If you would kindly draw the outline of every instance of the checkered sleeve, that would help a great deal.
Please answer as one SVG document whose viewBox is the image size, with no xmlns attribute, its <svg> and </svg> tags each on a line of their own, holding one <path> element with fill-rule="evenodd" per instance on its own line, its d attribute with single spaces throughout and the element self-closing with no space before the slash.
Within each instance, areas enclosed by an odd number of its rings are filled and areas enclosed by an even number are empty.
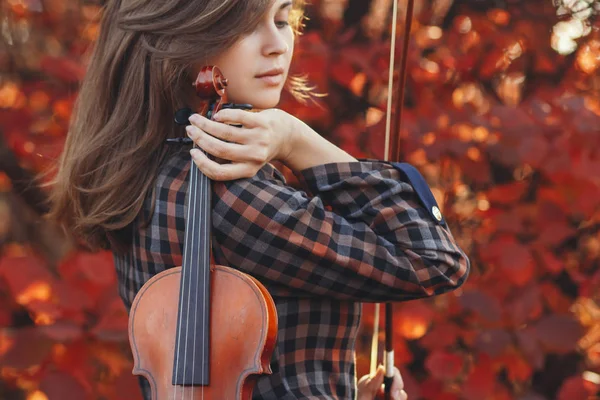
<svg viewBox="0 0 600 400">
<path fill-rule="evenodd" d="M 344 300 L 373 301 L 395 301 L 426 297 L 456 289 L 465 281 L 469 271 L 469 261 L 450 233 L 421 206 L 411 184 L 402 180 L 398 171 L 385 162 L 370 161 L 319 165 L 296 174 L 307 191 L 290 188 L 279 176 L 260 173 L 253 178 L 215 184 L 216 197 L 213 212 L 214 237 L 227 264 L 252 275 L 263 282 L 274 295 L 323 296 Z"/>
</svg>

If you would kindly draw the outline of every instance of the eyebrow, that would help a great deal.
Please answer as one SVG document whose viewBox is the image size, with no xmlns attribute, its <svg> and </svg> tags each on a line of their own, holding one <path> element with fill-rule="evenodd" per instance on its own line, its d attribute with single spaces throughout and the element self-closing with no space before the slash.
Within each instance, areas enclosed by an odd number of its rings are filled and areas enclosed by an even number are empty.
<svg viewBox="0 0 600 400">
<path fill-rule="evenodd" d="M 288 7 L 292 6 L 293 2 L 292 1 L 288 1 L 284 3 L 279 7 L 279 10 L 282 10 Z"/>
</svg>

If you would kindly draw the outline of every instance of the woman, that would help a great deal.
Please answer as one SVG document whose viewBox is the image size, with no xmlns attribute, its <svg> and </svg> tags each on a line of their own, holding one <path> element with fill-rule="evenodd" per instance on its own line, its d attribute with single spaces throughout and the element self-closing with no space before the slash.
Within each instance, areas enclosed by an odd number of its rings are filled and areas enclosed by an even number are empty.
<svg viewBox="0 0 600 400">
<path fill-rule="evenodd" d="M 255 399 L 355 399 L 356 391 L 354 346 L 363 302 L 399 301 L 426 297 L 454 290 L 465 281 L 470 263 L 439 216 L 426 207 L 430 192 L 424 193 L 422 177 L 406 174 L 400 166 L 377 161 L 359 161 L 320 136 L 305 123 L 276 108 L 286 81 L 294 93 L 303 87 L 287 77 L 302 11 L 301 1 L 268 0 L 108 0 L 99 35 L 80 94 L 53 191 L 53 215 L 92 248 L 110 248 L 114 253 L 121 295 L 128 309 L 137 291 L 152 275 L 181 264 L 185 222 L 185 199 L 191 155 L 196 166 L 213 181 L 213 250 L 216 263 L 236 268 L 259 279 L 274 297 L 278 314 L 278 339 L 271 363 L 273 374 L 259 377 L 253 393 Z M 212 121 L 194 114 L 186 131 L 172 123 L 175 111 L 185 106 L 198 106 L 191 84 L 202 65 L 218 65 L 228 79 L 229 101 L 253 104 L 259 112 L 221 110 Z M 304 190 L 287 187 L 282 174 L 269 163 L 276 159 L 296 173 Z M 216 162 L 192 147 L 165 145 L 165 140 L 186 134 L 201 148 L 222 162 Z"/>
</svg>

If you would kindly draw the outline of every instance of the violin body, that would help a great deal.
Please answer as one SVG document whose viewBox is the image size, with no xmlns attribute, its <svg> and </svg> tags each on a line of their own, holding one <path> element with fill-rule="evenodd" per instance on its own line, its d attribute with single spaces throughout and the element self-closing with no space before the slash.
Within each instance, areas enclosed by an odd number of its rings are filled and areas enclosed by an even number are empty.
<svg viewBox="0 0 600 400">
<path fill-rule="evenodd" d="M 176 332 L 181 274 L 181 267 L 166 270 L 154 276 L 141 289 L 133 302 L 129 319 L 129 337 L 134 359 L 134 374 L 144 376 L 150 383 L 153 400 L 190 399 L 221 400 L 251 400 L 253 386 L 258 374 L 271 373 L 269 364 L 276 341 L 277 329 L 277 317 L 274 302 L 264 286 L 254 278 L 237 270 L 223 266 L 213 265 L 210 274 L 211 285 L 210 342 L 210 384 L 206 386 L 176 386 L 172 384 L 172 377 L 176 338 Z"/>
</svg>

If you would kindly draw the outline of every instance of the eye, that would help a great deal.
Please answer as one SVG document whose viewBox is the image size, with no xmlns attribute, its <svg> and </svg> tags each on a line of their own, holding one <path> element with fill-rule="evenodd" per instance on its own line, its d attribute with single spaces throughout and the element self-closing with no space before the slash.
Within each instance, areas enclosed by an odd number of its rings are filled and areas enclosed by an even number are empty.
<svg viewBox="0 0 600 400">
<path fill-rule="evenodd" d="M 283 20 L 275 21 L 275 25 L 279 28 L 282 29 L 288 26 L 289 26 L 289 21 L 286 19 L 287 20 Z"/>
<path fill-rule="evenodd" d="M 289 7 L 285 7 L 285 8 L 280 10 L 275 17 L 275 25 L 280 29 L 286 28 L 286 27 L 290 26 L 290 11 Z"/>
</svg>

